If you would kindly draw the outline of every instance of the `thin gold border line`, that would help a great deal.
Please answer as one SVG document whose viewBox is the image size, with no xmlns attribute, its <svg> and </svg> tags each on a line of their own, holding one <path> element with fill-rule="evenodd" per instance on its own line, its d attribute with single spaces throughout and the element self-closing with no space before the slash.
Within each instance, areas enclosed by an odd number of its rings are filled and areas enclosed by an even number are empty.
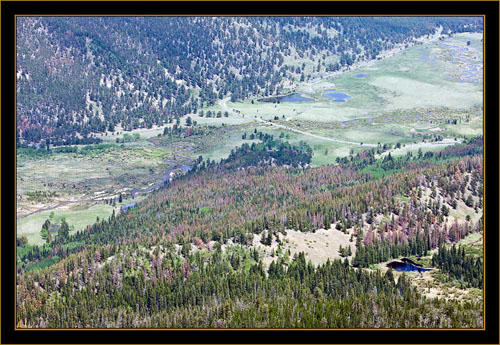
<svg viewBox="0 0 500 345">
<path fill-rule="evenodd" d="M 486 40 L 486 15 L 466 14 L 468 15 L 422 15 L 327 15 L 323 14 L 319 15 L 94 15 L 24 15 L 16 14 L 14 22 L 14 83 L 15 89 L 14 101 L 15 103 L 14 112 L 16 120 L 16 140 L 17 138 L 17 80 L 16 76 L 17 66 L 17 18 L 20 17 L 209 17 L 213 16 L 222 17 L 482 17 L 483 19 L 483 201 L 485 198 L 485 172 L 486 160 L 484 159 L 486 150 L 484 145 L 485 131 L 485 115 L 486 104 L 485 100 L 486 62 L 485 48 Z M 226 329 L 204 328 L 88 328 L 18 328 L 16 323 L 17 317 L 17 303 L 15 308 L 14 331 L 36 330 L 41 331 L 63 330 L 76 331 L 80 330 L 93 331 L 105 330 L 118 331 L 124 330 L 151 331 L 247 331 L 251 330 L 280 331 L 302 331 L 306 330 L 325 331 L 364 331 L 381 330 L 416 331 L 420 330 L 431 331 L 470 331 L 485 330 L 486 320 L 485 308 L 486 272 L 485 247 L 484 244 L 486 239 L 485 224 L 485 208 L 483 202 L 483 318 L 483 328 L 333 328 L 329 329 L 315 328 L 234 328 Z M 15 228 L 15 267 L 14 271 L 15 293 L 14 297 L 17 302 L 17 219 L 16 217 Z M 15 147 L 15 154 L 14 175 L 16 179 L 16 193 L 15 197 L 16 215 L 17 213 L 17 141 Z M 11 2 L 11 0 L 0 0 L 2 1 Z M 491 2 L 495 2 L 495 0 L 485 0 Z M 0 279 L 0 292 L 1 290 L 1 277 Z M 455 0 L 443 0 L 451 2 Z M 431 0 L 419 0 L 422 1 L 433 1 Z M 119 0 L 110 0 L 117 2 Z"/>
<path fill-rule="evenodd" d="M 486 85 L 486 56 L 485 52 L 486 40 L 486 15 L 483 18 L 483 208 L 482 206 L 483 214 L 483 327 L 485 330 L 486 320 L 486 314 L 485 310 L 486 306 L 486 257 L 485 248 L 486 238 L 485 223 L 486 219 L 485 214 L 485 191 L 486 193 L 485 183 L 486 160 L 485 147 L 486 149 L 485 141 L 486 133 L 485 129 L 486 99 L 485 87 Z"/>
<path fill-rule="evenodd" d="M 276 2 L 305 2 L 302 0 L 273 0 Z M 165 2 L 167 3 L 172 2 L 176 2 L 176 0 L 149 0 L 149 2 Z M 213 1 L 207 0 L 184 0 L 181 2 L 211 2 Z M 93 1 L 98 2 L 102 0 L 87 0 L 83 1 L 79 0 L 75 0 L 71 2 L 82 3 L 91 2 Z M 2 0 L 2 2 L 24 2 L 31 1 L 33 0 Z M 139 2 L 136 0 L 107 0 L 113 2 Z M 239 2 L 245 3 L 258 2 L 264 2 L 268 0 L 254 0 L 248 1 L 242 0 L 244 1 L 236 1 Z M 440 0 L 446 2 L 472 2 L 469 0 Z M 337 2 L 334 0 L 315 0 L 315 2 Z M 235 2 L 232 0 L 218 0 L 214 2 Z M 66 0 L 50 0 L 53 2 L 66 2 Z M 365 1 L 367 0 L 348 0 L 351 2 L 358 2 Z M 435 0 L 419 0 L 419 2 L 431 2 Z M 498 0 L 482 0 L 488 2 L 498 2 Z M 385 0 L 391 2 L 401 2 L 398 0 Z"/>
<path fill-rule="evenodd" d="M 170 15 L 154 14 L 134 15 L 136 14 L 122 14 L 118 15 L 114 14 L 100 14 L 96 15 L 88 14 L 77 14 L 79 15 L 71 14 L 67 15 L 63 14 L 48 15 L 26 14 L 16 14 L 15 17 L 92 17 L 121 17 L 125 18 L 136 17 L 173 17 L 171 18 L 180 17 L 303 17 L 331 17 L 335 18 L 342 17 L 483 17 L 484 20 L 485 14 L 451 15 L 442 15 L 438 14 L 420 15 L 402 14 L 394 15 L 390 14 L 372 15 L 361 15 L 339 14 L 323 14 L 293 15 L 288 14 L 284 15 L 267 14 L 261 15 L 253 14 L 249 15 L 233 14 L 206 14 L 202 15 L 196 14 L 174 14 Z M 66 1 L 64 0 L 51 0 L 54 1 Z M 441 0 L 444 1 L 455 1 L 453 0 Z M 23 1 L 33 1 L 31 0 L 20 0 Z M 89 0 L 92 1 L 102 1 L 100 0 Z M 385 0 L 388 1 L 398 1 L 396 0 Z M 422 0 L 425 1 L 435 1 L 433 0 Z M 110 0 L 114 2 L 119 0 Z M 196 0 L 187 0 L 190 1 L 198 1 Z M 457 0 L 460 1 L 468 1 L 466 0 Z M 5 2 L 9 0 L 1 0 Z M 155 0 L 159 2 L 163 0 Z M 359 1 L 366 1 L 364 0 L 356 0 Z M 483 25 L 483 32 L 484 30 L 484 23 Z"/>
</svg>

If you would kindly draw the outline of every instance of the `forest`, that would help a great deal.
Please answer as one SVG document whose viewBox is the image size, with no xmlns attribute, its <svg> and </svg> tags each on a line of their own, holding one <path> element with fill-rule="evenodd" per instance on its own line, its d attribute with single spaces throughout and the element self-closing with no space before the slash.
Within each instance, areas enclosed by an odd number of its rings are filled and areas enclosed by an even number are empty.
<svg viewBox="0 0 500 345">
<path fill-rule="evenodd" d="M 446 220 L 454 201 L 470 202 L 469 195 L 479 199 L 470 206 L 481 210 L 482 180 L 482 160 L 480 155 L 465 155 L 471 148 L 450 150 L 434 161 L 417 157 L 400 159 L 405 168 L 383 178 L 374 178 L 357 170 L 356 161 L 366 155 L 352 156 L 349 164 L 310 168 L 287 166 L 253 166 L 248 162 L 238 169 L 233 168 L 239 152 L 246 152 L 250 147 L 245 145 L 226 160 L 206 166 L 171 182 L 135 206 L 70 235 L 62 226 L 57 235 L 41 247 L 29 245 L 18 239 L 18 320 L 30 327 L 286 327 L 482 327 L 482 303 L 476 302 L 448 301 L 445 313 L 441 300 L 424 297 L 402 277 L 396 281 L 389 270 L 386 274 L 364 271 L 359 268 L 401 256 L 414 254 L 425 256 L 431 249 L 440 249 L 431 261 L 444 272 L 475 287 L 482 287 L 482 261 L 464 256 L 463 251 L 443 249 L 443 244 L 456 242 L 472 233 L 482 231 L 482 221 L 449 224 Z M 308 232 L 322 227 L 329 228 L 332 223 L 337 224 L 335 231 L 352 231 L 357 250 L 352 262 L 335 259 L 319 267 L 307 263 L 303 255 L 278 254 L 269 266 L 264 265 L 258 251 L 251 245 L 253 236 L 267 230 L 273 241 L 290 229 Z M 264 148 L 284 146 L 270 136 L 262 136 Z M 427 202 L 422 200 L 423 189 L 432 190 L 436 195 Z M 483 142 L 477 139 L 464 144 L 466 148 Z M 380 214 L 390 222 L 374 222 Z M 402 194 L 409 202 L 397 201 Z"/>
<path fill-rule="evenodd" d="M 17 146 L 16 323 L 19 328 L 395 328 L 483 328 L 485 321 L 484 199 L 483 92 L 483 17 L 47 17 L 17 16 L 16 21 Z M 408 259 L 426 270 L 407 272 L 389 263 Z M 283 100 L 283 95 L 297 95 L 296 99 Z M 346 98 L 329 98 L 332 91 Z M 467 67 L 471 78 L 461 77 Z"/>
<path fill-rule="evenodd" d="M 99 143 L 96 133 L 115 132 L 115 127 L 125 130 L 163 125 L 173 117 L 201 113 L 202 109 L 229 95 L 233 101 L 245 99 L 251 95 L 269 96 L 281 94 L 287 80 L 305 81 L 319 73 L 335 71 L 348 67 L 357 62 L 376 58 L 382 52 L 400 44 L 414 44 L 416 38 L 433 34 L 440 26 L 447 34 L 482 31 L 482 18 L 438 17 L 387 18 L 383 17 L 104 17 L 90 19 L 86 17 L 18 17 L 16 25 L 17 99 L 17 128 L 18 146 L 33 146 L 42 147 Z M 308 68 L 303 60 L 315 68 Z"/>
<path fill-rule="evenodd" d="M 94 252 L 83 252 L 66 260 L 57 268 L 29 276 L 20 289 L 18 317 L 32 327 L 100 327 L 225 328 L 342 328 L 481 327 L 481 305 L 471 302 L 447 302 L 447 308 L 443 308 L 443 300 L 421 297 L 404 275 L 395 282 L 391 270 L 385 275 L 352 269 L 346 261 L 335 260 L 318 267 L 307 264 L 303 255 L 298 255 L 288 262 L 279 261 L 271 265 L 267 271 L 255 252 L 240 249 L 229 254 L 216 250 L 208 254 L 198 251 L 180 256 L 168 249 L 157 246 L 152 251 L 144 249 L 138 240 L 126 246 L 111 245 Z"/>
<path fill-rule="evenodd" d="M 465 248 L 458 248 L 454 245 L 450 250 L 441 245 L 437 254 L 434 254 L 432 258 L 433 265 L 437 266 L 444 272 L 448 273 L 452 277 L 464 281 L 469 286 L 481 288 L 483 287 L 483 277 L 484 265 L 481 258 L 475 258 L 465 253 Z"/>
<path fill-rule="evenodd" d="M 294 168 L 301 167 L 305 167 L 311 162 L 312 150 L 310 146 L 305 142 L 301 142 L 298 146 L 292 145 L 279 139 L 275 139 L 272 135 L 257 132 L 255 137 L 262 141 L 261 143 L 244 144 L 231 152 L 227 158 L 218 163 L 208 161 L 206 165 L 203 160 L 202 165 L 195 165 L 191 171 L 193 173 L 197 171 L 204 170 L 207 165 L 208 167 L 216 165 L 218 169 L 227 169 L 231 170 L 248 167 L 265 166 L 281 166 L 286 165 Z M 246 133 L 243 135 L 246 137 Z"/>
</svg>

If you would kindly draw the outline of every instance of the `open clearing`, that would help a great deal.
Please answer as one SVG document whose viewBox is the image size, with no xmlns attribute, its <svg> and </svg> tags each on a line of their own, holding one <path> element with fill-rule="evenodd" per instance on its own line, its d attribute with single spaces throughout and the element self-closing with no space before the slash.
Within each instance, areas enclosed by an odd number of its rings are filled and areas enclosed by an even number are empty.
<svg viewBox="0 0 500 345">
<path fill-rule="evenodd" d="M 319 229 L 314 232 L 304 233 L 299 231 L 287 230 L 284 247 L 285 250 L 290 249 L 292 256 L 301 252 L 305 253 L 307 259 L 315 265 L 319 265 L 324 263 L 329 259 L 341 258 L 339 251 L 341 245 L 344 249 L 350 246 L 354 257 L 356 247 L 354 246 L 355 242 L 349 242 L 350 235 L 337 230 L 336 231 L 333 225 L 330 229 Z"/>
<path fill-rule="evenodd" d="M 260 102 L 256 99 L 234 102 L 221 101 L 218 107 L 225 111 L 229 110 L 229 118 L 237 116 L 246 121 L 252 119 L 264 127 L 276 127 L 267 131 L 283 131 L 299 135 L 314 148 L 313 165 L 333 163 L 336 157 L 362 143 L 366 147 L 380 143 L 393 145 L 400 143 L 408 147 L 397 154 L 404 154 L 409 151 L 434 151 L 456 142 L 456 138 L 475 136 L 483 134 L 483 120 L 482 105 L 483 99 L 482 72 L 482 35 L 464 35 L 460 34 L 442 41 L 435 41 L 412 47 L 391 57 L 348 72 L 342 73 L 326 79 L 301 83 L 294 91 L 314 100 L 314 102 Z M 351 96 L 346 102 L 336 102 L 323 96 L 329 90 L 346 93 Z M 457 75 L 457 67 L 476 71 L 475 77 L 482 81 L 461 79 Z M 342 145 L 327 145 L 325 141 L 336 141 Z M 357 74 L 365 74 L 364 78 L 356 78 Z M 468 39 L 472 43 L 467 46 Z"/>
<path fill-rule="evenodd" d="M 280 248 L 282 254 L 290 250 L 290 258 L 299 253 L 304 252 L 306 259 L 316 266 L 324 263 L 328 260 L 339 259 L 343 259 L 339 253 L 340 247 L 346 248 L 351 247 L 352 255 L 347 260 L 351 260 L 356 251 L 355 242 L 349 242 L 351 236 L 349 233 L 345 234 L 340 231 L 336 230 L 333 223 L 330 229 L 319 229 L 314 232 L 303 232 L 287 229 L 285 234 L 277 233 L 282 243 L 279 247 L 274 237 L 270 246 L 263 245 L 260 241 L 262 234 L 254 234 L 253 238 L 252 247 L 256 248 L 263 257 L 263 262 L 267 265 L 278 259 L 278 248 Z M 274 251 L 275 255 L 271 255 Z"/>
<path fill-rule="evenodd" d="M 319 122 L 345 121 L 363 117 L 368 117 L 388 111 L 433 107 L 447 107 L 451 109 L 458 109 L 474 107 L 482 107 L 483 95 L 482 78 L 480 83 L 457 78 L 457 68 L 478 68 L 478 77 L 482 77 L 482 51 L 477 49 L 482 37 L 478 35 L 465 36 L 473 43 L 467 48 L 463 36 L 458 36 L 413 47 L 391 57 L 352 71 L 347 72 L 313 84 L 309 83 L 300 84 L 295 91 L 301 93 L 306 97 L 313 98 L 316 102 L 297 102 L 263 103 L 255 99 L 242 102 L 228 103 L 230 107 L 238 110 L 250 117 L 261 117 L 266 120 L 271 120 L 276 116 L 283 118 Z M 323 96 L 326 91 L 333 89 L 337 92 L 344 92 L 352 97 L 346 102 L 335 102 Z M 452 49 L 458 46 L 466 50 L 466 59 L 462 50 Z M 366 74 L 366 78 L 355 78 L 359 73 Z M 463 62 L 458 65 L 453 58 Z"/>
<path fill-rule="evenodd" d="M 68 201 L 114 198 L 121 192 L 126 196 L 132 189 L 142 189 L 161 181 L 163 172 L 171 166 L 164 161 L 172 163 L 194 159 L 201 155 L 206 159 L 218 161 L 228 156 L 233 148 L 245 142 L 249 144 L 257 140 L 242 140 L 243 133 L 251 134 L 255 129 L 279 137 L 283 132 L 283 140 L 296 144 L 303 140 L 313 148 L 312 166 L 317 166 L 335 163 L 336 158 L 363 151 L 380 143 L 394 145 L 401 142 L 402 148 L 390 150 L 395 155 L 403 155 L 410 151 L 436 151 L 464 138 L 483 134 L 482 34 L 458 34 L 440 41 L 434 41 L 412 47 L 380 61 L 374 61 L 360 68 L 297 84 L 290 90 L 311 98 L 315 102 L 259 102 L 255 99 L 248 99 L 241 102 L 223 102 L 202 110 L 223 113 L 230 109 L 228 117 L 201 117 L 196 114 L 189 114 L 198 127 L 211 128 L 208 135 L 177 139 L 161 145 L 154 145 L 155 138 L 173 124 L 128 132 L 139 134 L 141 139 L 104 150 L 85 154 L 59 153 L 43 158 L 30 158 L 17 155 L 17 217 Z M 111 213 L 113 208 L 109 205 L 88 203 L 79 210 L 74 208 L 79 204 L 71 204 L 53 211 L 67 213 L 67 221 L 73 220 L 75 228 Z M 40 241 L 38 232 L 47 215 L 43 210 L 18 221 L 18 235 L 27 234 L 29 241 Z M 344 102 L 335 102 L 323 95 L 329 90 L 345 93 L 352 97 Z M 113 144 L 124 135 L 118 124 L 115 132 L 101 136 L 105 143 Z M 36 191 L 51 192 L 57 195 L 41 200 L 28 200 L 27 193 Z M 328 243 L 327 237 L 316 241 Z M 364 74 L 364 78 L 357 78 L 357 74 Z M 300 244 L 305 251 L 308 245 Z"/>
<path fill-rule="evenodd" d="M 42 211 L 21 219 L 17 219 L 17 237 L 26 236 L 28 240 L 28 243 L 42 245 L 43 241 L 40 235 L 40 231 L 44 222 L 49 218 L 52 224 L 60 224 L 63 216 L 70 227 L 70 233 L 83 229 L 87 226 L 96 222 L 97 216 L 100 219 L 106 219 L 111 216 L 114 209 L 117 214 L 121 207 L 130 203 L 142 200 L 145 196 L 139 196 L 134 199 L 123 200 L 121 204 L 117 202 L 115 208 L 111 205 L 100 202 L 73 204 L 66 205 L 53 210 Z M 50 217 L 53 213 L 53 218 Z"/>
<path fill-rule="evenodd" d="M 86 154 L 62 153 L 55 153 L 47 157 L 41 158 L 18 157 L 17 178 L 17 209 L 18 217 L 39 209 L 65 201 L 86 200 L 86 199 L 118 197 L 120 191 L 125 193 L 135 188 L 143 188 L 160 179 L 164 171 L 167 167 L 163 160 L 172 155 L 172 151 L 156 149 L 148 142 L 148 146 L 130 145 L 126 144 L 123 148 L 117 145 L 111 148 Z M 26 193 L 34 191 L 55 192 L 57 196 L 44 201 L 30 200 Z"/>
<path fill-rule="evenodd" d="M 435 278 L 435 275 L 440 273 L 438 268 L 433 270 L 420 273 L 416 271 L 412 272 L 399 272 L 393 269 L 393 274 L 396 281 L 404 274 L 418 290 L 421 293 L 428 298 L 441 298 L 445 300 L 476 301 L 474 302 L 483 301 L 483 291 L 476 288 L 460 288 L 450 283 L 445 283 L 441 282 Z M 388 271 L 387 263 L 394 260 L 390 260 L 390 261 L 378 264 L 375 269 L 378 270 L 384 274 Z"/>
</svg>

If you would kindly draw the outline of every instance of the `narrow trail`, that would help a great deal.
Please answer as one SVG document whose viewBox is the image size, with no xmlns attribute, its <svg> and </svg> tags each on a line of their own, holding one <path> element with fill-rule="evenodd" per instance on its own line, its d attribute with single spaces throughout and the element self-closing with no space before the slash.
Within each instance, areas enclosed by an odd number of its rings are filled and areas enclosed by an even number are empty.
<svg viewBox="0 0 500 345">
<path fill-rule="evenodd" d="M 356 145 L 366 147 L 378 147 L 378 144 L 373 144 L 357 142 L 347 141 L 329 137 L 326 137 L 307 132 L 271 122 L 272 121 L 267 121 L 257 117 L 251 118 L 253 117 L 248 116 L 248 118 L 273 126 L 297 133 L 316 138 L 323 140 L 340 143 L 352 145 Z M 453 145 L 461 142 L 457 140 L 444 139 L 444 140 L 436 142 L 424 142 L 405 145 L 406 148 L 431 147 L 436 146 L 444 146 Z M 247 117 L 247 116 L 238 111 L 238 112 L 231 108 L 227 106 L 226 102 L 229 100 L 229 97 L 219 101 L 219 105 L 229 112 L 235 115 L 239 115 L 243 117 Z M 386 152 L 394 151 L 392 149 Z"/>
<path fill-rule="evenodd" d="M 131 193 L 134 197 L 139 194 L 148 193 L 159 188 L 159 187 L 165 183 L 166 179 L 170 179 L 170 173 L 179 170 L 185 170 L 190 167 L 190 165 L 179 162 L 180 160 L 187 161 L 192 161 L 192 159 L 183 155 L 190 153 L 194 151 L 194 147 L 187 147 L 174 152 L 175 160 L 167 159 L 164 162 L 164 163 L 175 166 L 167 170 L 163 173 L 163 177 L 161 181 L 156 183 L 149 187 L 142 189 L 133 189 Z M 65 206 L 69 204 L 88 203 L 98 203 L 104 201 L 104 199 L 83 199 L 81 200 L 74 200 L 62 201 L 54 205 L 45 207 L 31 211 L 25 214 L 15 216 L 18 220 L 29 216 L 38 213 L 45 211 L 52 210 Z M 160 145 L 148 139 L 147 141 L 151 142 L 154 146 L 160 146 Z"/>
<path fill-rule="evenodd" d="M 378 147 L 378 145 L 366 143 L 347 141 L 330 137 L 326 137 L 278 124 L 255 117 L 248 116 L 227 106 L 226 102 L 231 98 L 228 97 L 218 102 L 220 106 L 230 113 L 255 120 L 263 123 L 297 133 L 323 140 L 340 143 L 368 147 Z M 332 72 L 316 78 L 308 82 L 303 83 L 303 85 L 308 87 L 312 90 L 312 86 L 320 82 L 325 79 L 372 64 L 383 59 L 394 56 L 396 54 L 407 49 L 402 47 L 398 47 L 382 53 L 379 60 L 375 59 L 359 62 L 351 66 L 347 69 Z M 412 148 L 416 147 L 445 146 L 454 144 L 460 142 L 453 140 L 443 140 L 443 141 L 428 143 L 419 143 L 406 145 L 406 147 Z M 436 41 L 441 36 L 443 28 L 441 27 L 430 37 L 421 37 L 416 40 L 419 42 L 426 43 Z"/>
<path fill-rule="evenodd" d="M 374 144 L 367 144 L 359 142 L 355 142 L 342 140 L 334 138 L 322 136 L 300 130 L 289 127 L 279 124 L 274 123 L 270 121 L 267 121 L 257 117 L 253 118 L 249 116 L 247 117 L 266 124 L 287 130 L 293 132 L 320 139 L 323 140 L 340 143 L 352 145 L 364 146 L 369 147 L 378 147 Z M 242 112 L 237 112 L 233 109 L 228 107 L 226 103 L 230 98 L 228 97 L 220 101 L 219 100 L 219 105 L 227 111 L 235 115 L 239 115 L 243 117 L 247 116 L 241 113 Z"/>
<path fill-rule="evenodd" d="M 278 128 L 323 140 L 339 143 L 367 147 L 377 147 L 377 145 L 365 143 L 348 141 L 338 139 L 330 137 L 326 137 L 267 121 L 257 117 L 253 118 L 231 108 L 226 104 L 230 97 L 228 97 L 218 102 L 220 106 L 230 113 L 236 115 L 255 120 Z M 133 190 L 133 194 L 148 193 L 158 188 L 160 184 L 165 182 L 166 175 L 173 171 L 182 169 L 188 165 L 179 163 L 179 158 L 187 162 L 193 159 L 183 155 L 194 152 L 193 146 L 176 151 L 174 154 L 177 159 L 173 160 L 166 159 L 165 163 L 177 165 L 177 167 L 167 170 L 164 175 L 162 182 L 156 184 L 151 187 L 146 188 L 142 190 Z M 316 78 L 310 81 L 303 83 L 304 86 L 308 86 L 312 93 L 312 86 L 326 79 L 339 74 L 354 70 L 358 68 L 372 64 L 379 60 L 374 59 L 367 61 L 363 61 L 355 64 L 344 70 L 335 71 Z M 69 204 L 80 203 L 97 203 L 103 201 L 98 199 L 86 199 L 82 200 L 72 200 L 60 202 L 54 205 L 35 210 L 23 215 L 18 215 L 16 219 L 21 219 L 37 213 L 58 208 Z M 450 139 L 437 142 L 419 143 L 406 145 L 406 148 L 426 147 L 437 146 L 446 146 L 455 144 L 461 141 L 449 140 Z M 429 42 L 436 41 L 441 35 L 443 27 L 440 27 L 432 37 L 426 38 L 423 37 L 416 40 L 422 42 Z M 403 48 L 395 48 L 395 49 L 383 52 L 380 57 L 380 60 L 390 57 L 404 50 Z M 156 146 L 161 146 L 150 138 L 146 140 Z M 385 152 L 381 155 L 387 154 L 394 150 L 392 149 Z"/>
<path fill-rule="evenodd" d="M 72 200 L 60 202 L 55 205 L 42 208 L 32 211 L 26 214 L 21 215 L 17 215 L 16 219 L 21 219 L 40 212 L 45 211 L 52 210 L 69 204 L 78 203 L 89 203 L 96 202 L 96 203 L 101 201 L 103 200 L 85 199 L 83 200 Z"/>
</svg>

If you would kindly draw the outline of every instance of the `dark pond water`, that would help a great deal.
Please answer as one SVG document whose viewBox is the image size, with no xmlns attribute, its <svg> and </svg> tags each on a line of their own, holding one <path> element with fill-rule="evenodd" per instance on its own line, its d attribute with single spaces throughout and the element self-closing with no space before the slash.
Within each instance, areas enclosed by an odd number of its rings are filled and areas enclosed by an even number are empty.
<svg viewBox="0 0 500 345">
<path fill-rule="evenodd" d="M 430 269 L 427 269 L 416 266 L 409 263 L 405 263 L 404 266 L 397 267 L 396 270 L 397 271 L 414 271 L 423 272 L 430 271 Z"/>
<path fill-rule="evenodd" d="M 314 101 L 313 99 L 304 97 L 297 93 L 295 93 L 290 95 L 284 96 L 279 98 L 279 101 L 284 102 L 309 102 Z"/>
<path fill-rule="evenodd" d="M 389 267 L 401 272 L 409 272 L 413 271 L 422 272 L 430 271 L 432 269 L 427 269 L 418 266 L 409 262 L 403 262 L 395 261 L 388 264 L 386 265 Z"/>
<path fill-rule="evenodd" d="M 281 96 L 279 96 L 264 98 L 257 100 L 260 102 L 310 102 L 314 101 L 314 99 L 308 98 L 301 96 L 301 94 L 297 93 L 292 93 L 292 94 Z"/>
<path fill-rule="evenodd" d="M 364 78 L 368 77 L 368 74 L 358 74 L 354 76 L 357 78 Z"/>
<path fill-rule="evenodd" d="M 346 98 L 347 99 L 352 97 L 344 93 L 338 92 L 328 92 L 323 94 L 324 98 L 325 97 L 333 98 L 335 102 L 345 102 Z"/>
</svg>

